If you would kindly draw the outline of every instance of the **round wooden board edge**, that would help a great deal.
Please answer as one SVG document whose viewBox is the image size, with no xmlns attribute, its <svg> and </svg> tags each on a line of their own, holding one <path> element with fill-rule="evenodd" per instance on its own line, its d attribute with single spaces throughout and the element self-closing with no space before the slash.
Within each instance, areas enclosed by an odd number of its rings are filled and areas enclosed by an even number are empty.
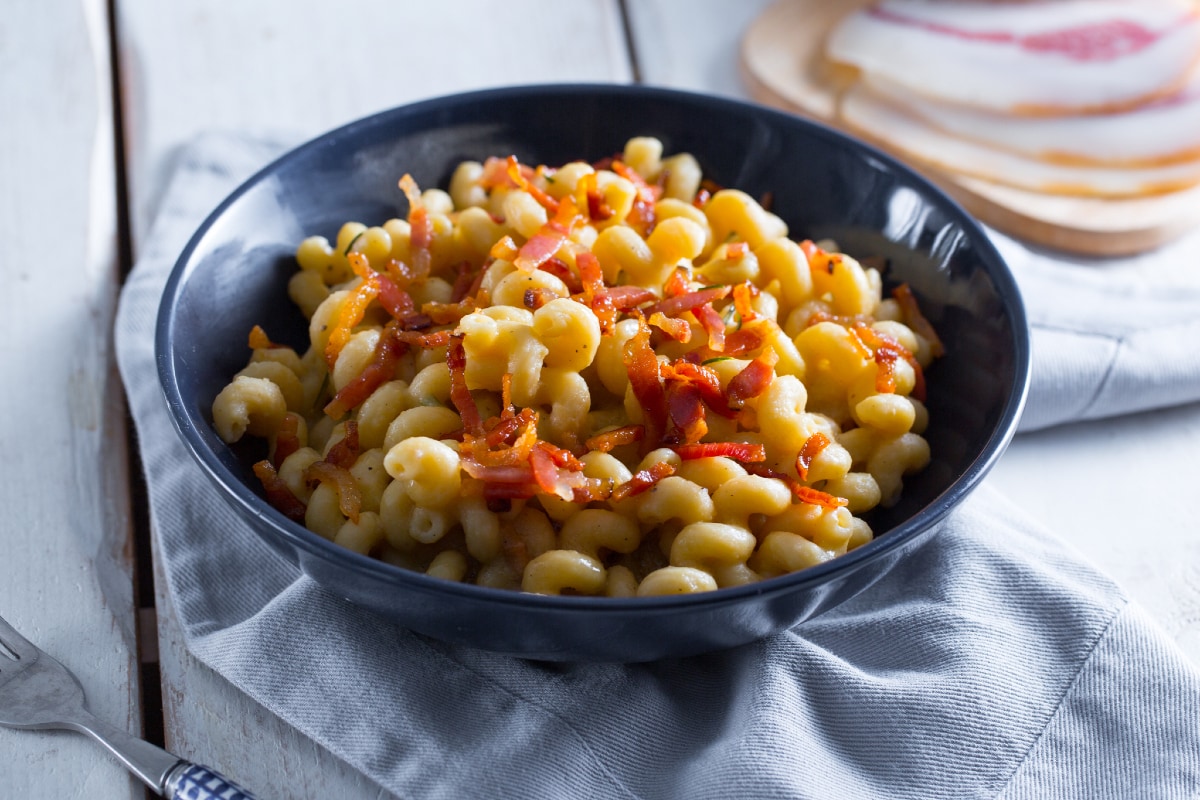
<svg viewBox="0 0 1200 800">
<path fill-rule="evenodd" d="M 892 154 L 938 185 L 980 221 L 1010 235 L 1038 245 L 1082 255 L 1108 257 L 1133 255 L 1155 249 L 1200 226 L 1200 187 L 1168 195 L 1119 200 L 1050 196 L 976 179 L 950 175 L 914 164 L 879 141 L 867 140 L 876 147 Z M 863 0 L 838 5 L 835 12 L 824 0 L 777 0 L 749 25 L 741 41 L 739 65 L 742 79 L 754 101 L 812 118 L 861 140 L 865 138 L 841 124 L 836 115 L 839 89 L 822 71 L 815 58 L 831 25 L 844 14 L 871 1 Z"/>
</svg>

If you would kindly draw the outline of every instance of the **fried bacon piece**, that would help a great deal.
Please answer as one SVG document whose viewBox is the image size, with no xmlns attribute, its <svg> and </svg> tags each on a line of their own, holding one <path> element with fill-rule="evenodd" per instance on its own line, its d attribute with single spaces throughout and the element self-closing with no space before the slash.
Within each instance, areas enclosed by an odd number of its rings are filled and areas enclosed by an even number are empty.
<svg viewBox="0 0 1200 800">
<path fill-rule="evenodd" d="M 301 417 L 293 412 L 286 412 L 275 434 L 271 462 L 276 466 L 282 465 L 283 461 L 300 448 L 300 442 L 298 434 Z"/>
<path fill-rule="evenodd" d="M 644 320 L 640 320 L 639 332 L 624 344 L 623 358 L 633 391 L 643 411 L 645 434 L 642 445 L 643 454 L 654 448 L 661 442 L 666 430 L 668 415 L 666 392 L 660 373 L 658 360 L 650 341 L 650 330 Z"/>
<path fill-rule="evenodd" d="M 360 454 L 360 443 L 357 422 L 353 420 L 346 420 L 343 437 L 331 447 L 324 460 L 337 466 L 349 469 L 353 466 Z"/>
<path fill-rule="evenodd" d="M 522 245 L 514 262 L 517 268 L 525 272 L 532 272 L 556 254 L 561 247 L 569 240 L 572 229 L 580 218 L 574 202 L 568 195 L 558 205 L 557 213 L 533 236 Z"/>
<path fill-rule="evenodd" d="M 773 349 L 768 347 L 730 380 L 726 390 L 726 395 L 731 406 L 739 407 L 748 399 L 759 396 L 770 385 L 774 378 L 774 367 L 779 358 Z"/>
<path fill-rule="evenodd" d="M 336 320 L 328 338 L 324 353 L 327 366 L 332 370 L 343 347 L 349 342 L 354 328 L 363 320 L 366 310 L 379 293 L 380 289 L 379 274 L 374 272 L 370 267 L 365 256 L 360 253 L 349 253 L 347 258 L 352 268 L 364 281 L 346 297 L 339 309 Z"/>
<path fill-rule="evenodd" d="M 447 352 L 447 363 L 451 378 L 450 399 L 463 421 L 464 430 L 475 437 L 484 433 L 482 419 L 474 398 L 467 387 L 465 374 L 466 358 L 461 336 L 454 336 L 449 344 Z"/>
<path fill-rule="evenodd" d="M 431 248 L 433 239 L 433 225 L 416 182 L 409 174 L 405 174 L 399 182 L 399 186 L 406 196 L 410 205 L 408 220 L 410 227 L 410 248 L 412 263 L 412 282 L 420 284 L 429 278 L 432 262 Z"/>
<path fill-rule="evenodd" d="M 312 484 L 320 483 L 332 485 L 338 495 L 340 509 L 343 515 L 355 523 L 359 521 L 362 497 L 357 482 L 348 469 L 326 460 L 314 462 L 304 472 L 305 480 Z"/>
<path fill-rule="evenodd" d="M 818 432 L 807 438 L 796 459 L 795 468 L 801 481 L 806 481 L 808 473 L 814 459 L 831 443 L 828 437 L 824 433 Z"/>
<path fill-rule="evenodd" d="M 277 510 L 293 521 L 303 523 L 306 511 L 306 505 L 294 495 L 286 484 L 279 476 L 274 466 L 266 459 L 253 464 L 253 470 L 263 486 L 267 501 Z"/>
<path fill-rule="evenodd" d="M 628 425 L 622 427 L 596 434 L 585 441 L 585 448 L 589 451 L 593 450 L 605 453 L 611 452 L 616 447 L 641 441 L 645 433 L 644 425 Z"/>
<path fill-rule="evenodd" d="M 669 297 L 650 306 L 646 311 L 647 315 L 661 313 L 666 316 L 673 317 L 711 303 L 729 295 L 731 290 L 729 286 L 718 286 L 686 293 Z"/>
<path fill-rule="evenodd" d="M 674 429 L 668 439 L 677 443 L 697 443 L 707 434 L 708 430 L 702 392 L 697 384 L 690 382 L 668 381 L 667 388 L 669 419 Z"/>
<path fill-rule="evenodd" d="M 588 216 L 593 221 L 604 221 L 609 219 L 613 216 L 614 212 L 599 192 L 595 173 L 587 173 L 581 180 L 587 202 Z"/>
<path fill-rule="evenodd" d="M 610 497 L 613 502 L 618 502 L 627 498 L 635 496 L 648 490 L 661 480 L 675 473 L 676 469 L 671 463 L 663 461 L 653 464 L 650 468 L 636 472 L 629 480 L 615 487 Z"/>
<path fill-rule="evenodd" d="M 389 325 L 381 336 L 376 348 L 373 360 L 361 373 L 346 384 L 324 408 L 324 413 L 334 419 L 339 419 L 352 409 L 360 405 L 381 385 L 395 378 L 397 361 L 408 351 L 408 346 L 398 337 L 396 328 Z"/>
<path fill-rule="evenodd" d="M 765 461 L 766 454 L 764 445 L 755 443 L 731 442 L 706 442 L 680 445 L 675 448 L 680 457 L 685 460 L 715 457 L 726 457 L 742 463 L 752 463 Z"/>
<path fill-rule="evenodd" d="M 532 178 L 536 176 L 536 171 L 528 171 L 522 168 L 515 155 L 509 155 L 506 164 L 506 170 L 509 178 L 515 186 L 531 195 L 549 214 L 553 215 L 559 210 L 559 202 L 542 190 L 532 182 Z"/>
<path fill-rule="evenodd" d="M 629 224 L 644 236 L 648 235 L 656 223 L 655 206 L 662 193 L 662 187 L 648 184 L 636 170 L 619 160 L 614 160 L 611 165 L 612 171 L 629 181 L 633 184 L 637 192 L 636 198 L 627 217 Z"/>
</svg>

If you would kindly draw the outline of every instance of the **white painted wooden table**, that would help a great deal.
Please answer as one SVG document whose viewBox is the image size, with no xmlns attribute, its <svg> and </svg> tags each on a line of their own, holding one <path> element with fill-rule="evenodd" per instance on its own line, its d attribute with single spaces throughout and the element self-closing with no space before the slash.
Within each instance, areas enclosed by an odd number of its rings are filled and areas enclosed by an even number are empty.
<svg viewBox="0 0 1200 800">
<path fill-rule="evenodd" d="M 540 0 L 417 2 L 285 0 L 174 0 L 9 0 L 0 21 L 0 278 L 6 290 L 0 332 L 6 388 L 0 396 L 3 493 L 8 521 L 0 534 L 0 613 L 78 673 L 95 713 L 133 732 L 162 727 L 168 748 L 218 768 L 269 797 L 377 797 L 386 793 L 257 705 L 188 655 L 162 586 L 158 565 L 145 551 L 131 473 L 123 405 L 111 351 L 111 324 L 121 275 L 146 235 L 174 150 L 196 133 L 215 128 L 310 136 L 365 114 L 426 97 L 489 86 L 550 81 L 642 82 L 747 97 L 737 75 L 737 45 L 741 32 L 767 1 L 679 0 Z M 1200 661 L 1200 539 L 1193 500 L 1200 440 L 1200 405 L 1119 420 L 1073 426 L 1017 439 L 992 479 L 1032 514 L 1117 578 L 1190 656 Z M 0 797 L 105 798 L 143 797 L 143 789 L 94 746 L 73 734 L 0 731 Z M 1200 265 L 1148 263 L 1137 268 L 1151 281 L 1200 285 Z M 1135 500 L 1097 502 L 1114 480 L 1116 458 L 1124 475 L 1140 475 Z M 138 626 L 139 610 L 156 606 L 158 625 Z M 123 163 L 129 191 L 117 190 Z"/>
</svg>

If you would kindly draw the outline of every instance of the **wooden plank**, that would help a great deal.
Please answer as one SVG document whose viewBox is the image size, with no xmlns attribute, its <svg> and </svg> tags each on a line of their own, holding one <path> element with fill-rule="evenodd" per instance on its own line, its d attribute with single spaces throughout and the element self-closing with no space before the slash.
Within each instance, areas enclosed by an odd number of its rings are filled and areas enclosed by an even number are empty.
<svg viewBox="0 0 1200 800">
<path fill-rule="evenodd" d="M 117 283 L 115 256 L 116 210 L 107 20 L 103 0 L 24 1 L 8 4 L 0 20 L 0 106 L 7 110 L 0 134 L 0 235 L 6 249 L 0 267 L 6 310 L 0 317 L 0 350 L 5 368 L 5 391 L 0 392 L 7 520 L 0 569 L 0 614 L 78 675 L 94 714 L 133 733 L 140 731 L 124 413 L 111 347 L 111 328 Z M 78 734 L 0 730 L 0 793 L 7 797 L 144 797 L 142 786 L 93 743 Z"/>
<path fill-rule="evenodd" d="M 217 4 L 196 0 L 164 4 L 148 0 L 127 0 L 119 4 L 119 31 L 135 247 L 144 239 L 175 148 L 203 129 L 294 134 L 297 141 L 367 114 L 426 97 L 501 85 L 567 81 L 628 82 L 632 75 L 616 0 L 561 3 L 521 0 L 500 4 L 483 0 L 396 4 L 373 0 L 355 0 L 332 7 L 316 0 L 285 2 L 266 0 Z M 389 795 L 240 692 L 189 654 L 164 590 L 161 561 L 155 559 L 166 738 L 171 750 L 211 765 L 261 793 L 301 797 L 368 797 Z"/>
<path fill-rule="evenodd" d="M 217 129 L 295 134 L 296 142 L 368 114 L 417 100 L 471 89 L 546 82 L 630 81 L 632 77 L 616 0 L 593 0 L 549 3 L 544 0 L 461 0 L 439 3 L 391 3 L 384 0 L 354 0 L 333 6 L 314 0 L 295 2 L 272 0 L 217 4 L 196 0 L 166 4 L 152 0 L 130 0 L 119 4 L 123 78 L 128 98 L 126 116 L 135 243 L 143 238 L 174 148 L 198 131 Z"/>
<path fill-rule="evenodd" d="M 1194 490 L 1194 454 L 1200 447 L 1200 405 L 1073 426 L 1017 438 L 990 479 L 1028 513 L 1118 580 L 1133 598 L 1144 606 L 1186 653 L 1200 664 L 1200 549 L 1195 536 Z M 757 16 L 772 7 L 772 0 L 734 4 L 714 0 L 641 0 L 630 4 L 635 48 L 644 82 L 692 90 L 708 90 L 750 99 L 750 88 L 736 83 L 739 40 Z M 1137 275 L 1153 286 L 1195 286 L 1200 274 L 1188 260 L 1164 263 L 1161 254 L 1150 253 L 1120 262 L 1122 276 Z M 713 26 L 711 20 L 724 15 L 726 26 Z M 1105 268 L 1114 273 L 1119 266 L 1109 261 Z"/>
</svg>

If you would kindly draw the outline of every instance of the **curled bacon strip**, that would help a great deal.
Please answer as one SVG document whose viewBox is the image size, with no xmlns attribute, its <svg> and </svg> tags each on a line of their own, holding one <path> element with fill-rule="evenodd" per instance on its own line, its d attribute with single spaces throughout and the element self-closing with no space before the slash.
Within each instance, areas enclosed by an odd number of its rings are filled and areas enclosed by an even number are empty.
<svg viewBox="0 0 1200 800">
<path fill-rule="evenodd" d="M 615 487 L 610 497 L 613 502 L 618 502 L 627 498 L 635 496 L 648 490 L 661 480 L 675 473 L 676 469 L 670 462 L 656 462 L 648 470 L 641 470 L 634 474 L 631 479 Z"/>
<path fill-rule="evenodd" d="M 662 187 L 648 184 L 638 172 L 620 160 L 614 160 L 611 165 L 611 170 L 632 183 L 637 191 L 637 196 L 626 220 L 645 237 L 655 225 L 655 206 L 663 191 Z"/>
<path fill-rule="evenodd" d="M 532 237 L 521 246 L 514 262 L 517 268 L 525 272 L 531 272 L 537 269 L 554 255 L 569 239 L 572 228 L 578 220 L 578 211 L 573 200 L 568 195 L 558 206 L 557 213 Z"/>
<path fill-rule="evenodd" d="M 303 523 L 306 511 L 306 505 L 295 496 L 287 485 L 279 476 L 274 466 L 266 459 L 253 464 L 253 470 L 263 486 L 267 501 L 277 510 L 293 521 Z"/>
<path fill-rule="evenodd" d="M 357 422 L 353 420 L 347 420 L 344 429 L 344 436 L 331 447 L 324 460 L 330 463 L 348 470 L 353 466 L 360 454 L 360 443 Z"/>
<path fill-rule="evenodd" d="M 650 331 L 645 322 L 640 320 L 639 332 L 624 344 L 623 358 L 632 389 L 643 411 L 645 432 L 642 448 L 646 453 L 661 442 L 666 430 L 668 415 L 666 392 L 661 378 L 657 357 L 650 341 Z"/>
<path fill-rule="evenodd" d="M 559 208 L 559 202 L 532 183 L 531 178 L 535 173 L 528 173 L 522 169 L 515 155 L 508 156 L 506 168 L 508 176 L 514 185 L 530 194 L 549 214 L 555 214 Z"/>
<path fill-rule="evenodd" d="M 828 437 L 820 431 L 807 438 L 796 459 L 795 468 L 801 481 L 806 481 L 808 472 L 814 459 L 831 443 Z"/>
<path fill-rule="evenodd" d="M 720 315 L 709 303 L 692 310 L 694 315 L 707 335 L 708 349 L 714 352 L 723 352 L 726 347 L 726 325 Z"/>
<path fill-rule="evenodd" d="M 465 375 L 466 357 L 461 337 L 453 337 L 447 351 L 447 363 L 451 378 L 450 399 L 462 418 L 464 430 L 468 433 L 476 436 L 484 433 L 481 415 L 473 397 L 467 387 Z"/>
<path fill-rule="evenodd" d="M 666 316 L 660 312 L 655 312 L 648 318 L 648 324 L 658 328 L 673 340 L 682 343 L 690 342 L 692 335 L 691 326 L 684 319 Z"/>
<path fill-rule="evenodd" d="M 726 396 L 732 406 L 739 406 L 746 400 L 758 396 L 770 385 L 774 378 L 774 367 L 778 360 L 778 356 L 772 348 L 766 348 L 763 353 L 754 359 L 736 375 L 730 381 L 726 390 Z"/>
<path fill-rule="evenodd" d="M 732 419 L 738 415 L 738 410 L 730 408 L 721 385 L 719 376 L 712 368 L 683 359 L 677 360 L 661 368 L 662 376 L 669 381 L 686 381 L 698 388 L 705 403 L 710 409 L 724 417 Z"/>
<path fill-rule="evenodd" d="M 702 390 L 697 384 L 690 382 L 668 382 L 668 407 L 670 420 L 674 427 L 674 432 L 671 437 L 675 441 L 686 443 L 697 443 L 708 433 Z"/>
<path fill-rule="evenodd" d="M 408 217 L 411 231 L 410 236 L 410 250 L 412 262 L 412 280 L 416 283 L 423 283 L 429 276 L 432 263 L 431 247 L 433 239 L 433 225 L 415 180 L 408 173 L 400 179 L 399 185 L 409 201 L 410 207 Z"/>
<path fill-rule="evenodd" d="M 766 461 L 765 445 L 754 443 L 728 442 L 708 442 L 679 445 L 674 449 L 683 460 L 716 457 L 726 457 L 743 463 L 752 463 Z"/>
<path fill-rule="evenodd" d="M 731 290 L 729 286 L 718 286 L 669 297 L 645 309 L 647 314 L 661 313 L 667 316 L 677 316 L 728 296 Z"/>
<path fill-rule="evenodd" d="M 347 383 L 324 408 L 324 413 L 334 419 L 339 419 L 352 409 L 360 405 L 382 384 L 394 379 L 396 371 L 396 364 L 408 349 L 407 345 L 398 338 L 396 329 L 389 325 L 384 331 L 376 347 L 373 361 L 357 376 Z"/>
<path fill-rule="evenodd" d="M 318 483 L 331 484 L 339 496 L 339 507 L 342 513 L 353 522 L 358 523 L 361 507 L 361 492 L 355 479 L 348 469 L 328 461 L 316 461 L 305 470 L 304 477 L 311 484 Z"/>
<path fill-rule="evenodd" d="M 597 434 L 585 441 L 585 449 L 607 453 L 617 447 L 641 441 L 644 436 L 644 427 L 640 425 L 629 425 Z"/>
<path fill-rule="evenodd" d="M 355 272 L 363 278 L 363 282 L 342 302 L 334 325 L 327 342 L 324 354 L 327 365 L 332 370 L 342 349 L 349 341 L 352 335 L 353 328 L 361 322 L 369 305 L 380 292 L 379 274 L 371 270 L 365 256 L 359 252 L 349 253 L 347 258 Z"/>
</svg>

